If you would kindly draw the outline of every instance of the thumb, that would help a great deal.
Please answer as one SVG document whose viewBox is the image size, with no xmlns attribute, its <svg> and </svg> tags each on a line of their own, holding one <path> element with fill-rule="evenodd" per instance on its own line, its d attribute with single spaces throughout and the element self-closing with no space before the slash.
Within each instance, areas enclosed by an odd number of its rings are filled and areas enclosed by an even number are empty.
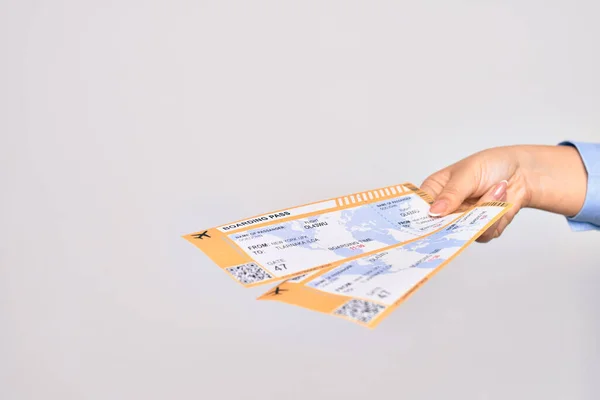
<svg viewBox="0 0 600 400">
<path fill-rule="evenodd" d="M 477 187 L 476 178 L 472 171 L 464 170 L 460 172 L 453 172 L 448 182 L 441 191 L 430 208 L 429 213 L 432 217 L 445 216 L 457 210 L 465 200 L 472 196 Z"/>
</svg>

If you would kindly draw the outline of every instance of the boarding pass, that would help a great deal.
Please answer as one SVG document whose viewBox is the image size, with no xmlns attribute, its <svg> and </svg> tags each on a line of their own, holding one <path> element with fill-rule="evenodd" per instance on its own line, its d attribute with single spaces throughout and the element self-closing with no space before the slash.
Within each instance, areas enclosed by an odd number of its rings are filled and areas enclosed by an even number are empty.
<svg viewBox="0 0 600 400">
<path fill-rule="evenodd" d="M 398 246 L 359 257 L 355 259 L 338 262 L 327 268 L 316 270 L 287 280 L 261 296 L 259 300 L 275 300 L 342 318 L 366 327 L 373 328 L 383 320 L 398 306 L 504 215 L 512 205 L 502 202 L 488 202 L 472 208 L 464 212 L 459 218 L 435 232 L 423 238 Z"/>
<path fill-rule="evenodd" d="M 433 200 L 430 196 L 411 183 L 404 183 L 267 213 L 185 235 L 183 237 L 202 251 L 219 267 L 234 280 L 246 287 L 260 285 L 289 278 L 344 262 L 370 256 L 376 253 L 410 243 L 439 231 L 464 214 L 457 213 L 441 218 L 432 218 L 427 214 Z"/>
</svg>

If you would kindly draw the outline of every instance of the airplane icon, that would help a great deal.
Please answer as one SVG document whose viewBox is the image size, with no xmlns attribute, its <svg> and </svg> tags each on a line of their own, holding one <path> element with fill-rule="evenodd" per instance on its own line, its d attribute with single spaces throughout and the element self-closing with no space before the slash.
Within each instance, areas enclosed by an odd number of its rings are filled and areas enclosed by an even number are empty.
<svg viewBox="0 0 600 400">
<path fill-rule="evenodd" d="M 281 289 L 279 288 L 281 287 L 277 286 L 274 291 L 273 291 L 267 294 L 270 295 L 278 295 L 283 294 L 280 292 L 289 291 L 286 289 Z"/>
<path fill-rule="evenodd" d="M 201 239 L 202 241 L 203 237 L 211 238 L 210 234 L 209 236 L 207 232 L 208 231 L 204 231 L 203 233 L 193 235 L 195 238 L 200 239 Z"/>
</svg>

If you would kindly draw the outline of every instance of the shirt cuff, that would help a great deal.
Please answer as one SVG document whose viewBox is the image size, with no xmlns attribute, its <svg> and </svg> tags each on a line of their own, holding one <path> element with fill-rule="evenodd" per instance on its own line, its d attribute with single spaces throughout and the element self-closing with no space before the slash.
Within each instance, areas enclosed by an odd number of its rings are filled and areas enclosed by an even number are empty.
<svg viewBox="0 0 600 400">
<path fill-rule="evenodd" d="M 566 218 L 573 231 L 579 231 L 600 230 L 600 144 L 568 141 L 563 141 L 558 145 L 571 146 L 577 149 L 587 172 L 587 188 L 586 197 L 582 208 L 576 216 Z"/>
</svg>

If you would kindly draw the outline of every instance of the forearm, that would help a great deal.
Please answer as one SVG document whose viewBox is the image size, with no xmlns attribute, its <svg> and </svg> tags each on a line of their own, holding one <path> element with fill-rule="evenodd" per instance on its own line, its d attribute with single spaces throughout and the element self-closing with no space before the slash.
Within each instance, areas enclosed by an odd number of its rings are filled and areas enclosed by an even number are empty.
<svg viewBox="0 0 600 400">
<path fill-rule="evenodd" d="M 522 160 L 524 169 L 528 172 L 526 177 L 531 196 L 529 207 L 543 210 L 563 215 L 568 217 L 576 215 L 581 209 L 585 201 L 587 184 L 587 175 L 585 167 L 579 153 L 575 148 L 568 146 L 520 146 L 523 155 Z"/>
</svg>

